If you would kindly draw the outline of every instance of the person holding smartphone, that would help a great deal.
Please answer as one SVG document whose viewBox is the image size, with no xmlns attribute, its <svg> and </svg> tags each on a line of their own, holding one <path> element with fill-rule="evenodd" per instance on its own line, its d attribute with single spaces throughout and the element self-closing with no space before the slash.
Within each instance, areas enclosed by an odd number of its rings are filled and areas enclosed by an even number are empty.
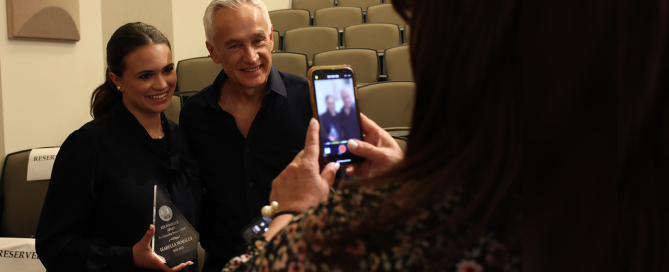
<svg viewBox="0 0 669 272">
<path fill-rule="evenodd" d="M 364 179 L 341 184 L 336 193 L 328 194 L 338 162 L 331 162 L 320 168 L 319 122 L 312 120 L 308 130 L 304 148 L 273 182 L 270 200 L 276 202 L 267 209 L 275 215 L 265 236 L 266 241 L 257 243 L 249 252 L 230 261 L 226 271 L 522 271 L 520 184 L 517 176 L 521 164 L 520 127 L 515 105 L 520 81 L 519 36 L 520 3 L 516 0 L 490 1 L 427 1 L 393 0 L 392 5 L 411 27 L 411 63 L 416 86 L 415 102 L 409 139 L 405 155 L 390 135 L 362 113 L 360 119 L 364 141 L 352 139 L 347 142 L 348 151 L 366 159 L 361 165 L 346 165 L 347 174 L 356 173 Z"/>
<path fill-rule="evenodd" d="M 158 186 L 191 224 L 197 226 L 197 210 L 202 191 L 198 177 L 198 163 L 190 159 L 189 150 L 179 126 L 166 118 L 164 112 L 170 104 L 177 80 L 169 41 L 158 29 L 145 23 L 137 22 L 123 25 L 115 31 L 107 44 L 106 59 L 108 65 L 105 82 L 94 91 L 91 100 L 91 113 L 94 119 L 71 134 L 62 145 L 56 158 L 36 234 L 36 250 L 43 265 L 49 271 L 137 271 L 197 271 L 196 259 L 169 268 L 162 258 L 152 252 L 151 241 L 156 228 L 152 224 L 154 217 L 154 186 Z"/>
</svg>

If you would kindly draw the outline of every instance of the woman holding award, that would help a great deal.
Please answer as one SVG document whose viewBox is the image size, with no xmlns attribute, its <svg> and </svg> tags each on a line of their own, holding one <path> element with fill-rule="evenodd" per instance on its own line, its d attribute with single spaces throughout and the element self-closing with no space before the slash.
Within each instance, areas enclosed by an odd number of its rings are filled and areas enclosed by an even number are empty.
<svg viewBox="0 0 669 272">
<path fill-rule="evenodd" d="M 158 187 L 191 224 L 196 224 L 201 187 L 197 177 L 198 165 L 189 160 L 189 152 L 179 126 L 167 119 L 163 113 L 168 107 L 176 85 L 176 78 L 169 40 L 153 26 L 138 22 L 125 24 L 115 31 L 107 45 L 107 80 L 92 93 L 91 112 L 94 119 L 70 135 L 62 145 L 54 165 L 51 179 L 37 231 L 36 246 L 40 259 L 48 271 L 133 271 L 137 269 L 156 269 L 166 271 L 198 271 L 191 260 L 170 268 L 164 262 L 162 258 L 154 254 L 150 245 L 155 229 L 152 223 L 154 219 L 154 185 Z"/>
</svg>

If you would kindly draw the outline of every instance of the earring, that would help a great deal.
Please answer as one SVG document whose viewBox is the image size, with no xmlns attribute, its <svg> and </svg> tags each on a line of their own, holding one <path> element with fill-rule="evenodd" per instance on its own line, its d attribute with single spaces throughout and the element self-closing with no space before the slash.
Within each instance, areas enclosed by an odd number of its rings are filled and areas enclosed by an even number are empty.
<svg viewBox="0 0 669 272">
<path fill-rule="evenodd" d="M 119 86 L 117 86 L 117 90 L 119 90 L 120 92 L 121 87 Z"/>
</svg>

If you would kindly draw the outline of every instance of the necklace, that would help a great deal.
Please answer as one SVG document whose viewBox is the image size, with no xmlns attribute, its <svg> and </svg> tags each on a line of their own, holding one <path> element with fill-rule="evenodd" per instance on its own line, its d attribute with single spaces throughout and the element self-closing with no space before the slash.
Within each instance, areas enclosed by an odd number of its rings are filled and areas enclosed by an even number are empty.
<svg viewBox="0 0 669 272">
<path fill-rule="evenodd" d="M 163 139 L 165 135 L 162 128 L 161 129 L 161 135 L 156 139 Z"/>
</svg>

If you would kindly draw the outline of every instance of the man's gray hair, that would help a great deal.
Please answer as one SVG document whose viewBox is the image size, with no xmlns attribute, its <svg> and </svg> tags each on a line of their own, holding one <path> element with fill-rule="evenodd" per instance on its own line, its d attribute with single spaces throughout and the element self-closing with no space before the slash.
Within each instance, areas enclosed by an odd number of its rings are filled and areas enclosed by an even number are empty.
<svg viewBox="0 0 669 272">
<path fill-rule="evenodd" d="M 271 27 L 271 22 L 269 16 L 267 8 L 264 2 L 260 0 L 212 0 L 207 7 L 203 18 L 203 22 L 205 31 L 206 39 L 209 44 L 213 46 L 214 31 L 213 26 L 213 19 L 215 13 L 219 10 L 223 8 L 237 9 L 241 7 L 241 5 L 247 3 L 255 6 L 261 9 L 264 14 L 265 18 Z"/>
</svg>

